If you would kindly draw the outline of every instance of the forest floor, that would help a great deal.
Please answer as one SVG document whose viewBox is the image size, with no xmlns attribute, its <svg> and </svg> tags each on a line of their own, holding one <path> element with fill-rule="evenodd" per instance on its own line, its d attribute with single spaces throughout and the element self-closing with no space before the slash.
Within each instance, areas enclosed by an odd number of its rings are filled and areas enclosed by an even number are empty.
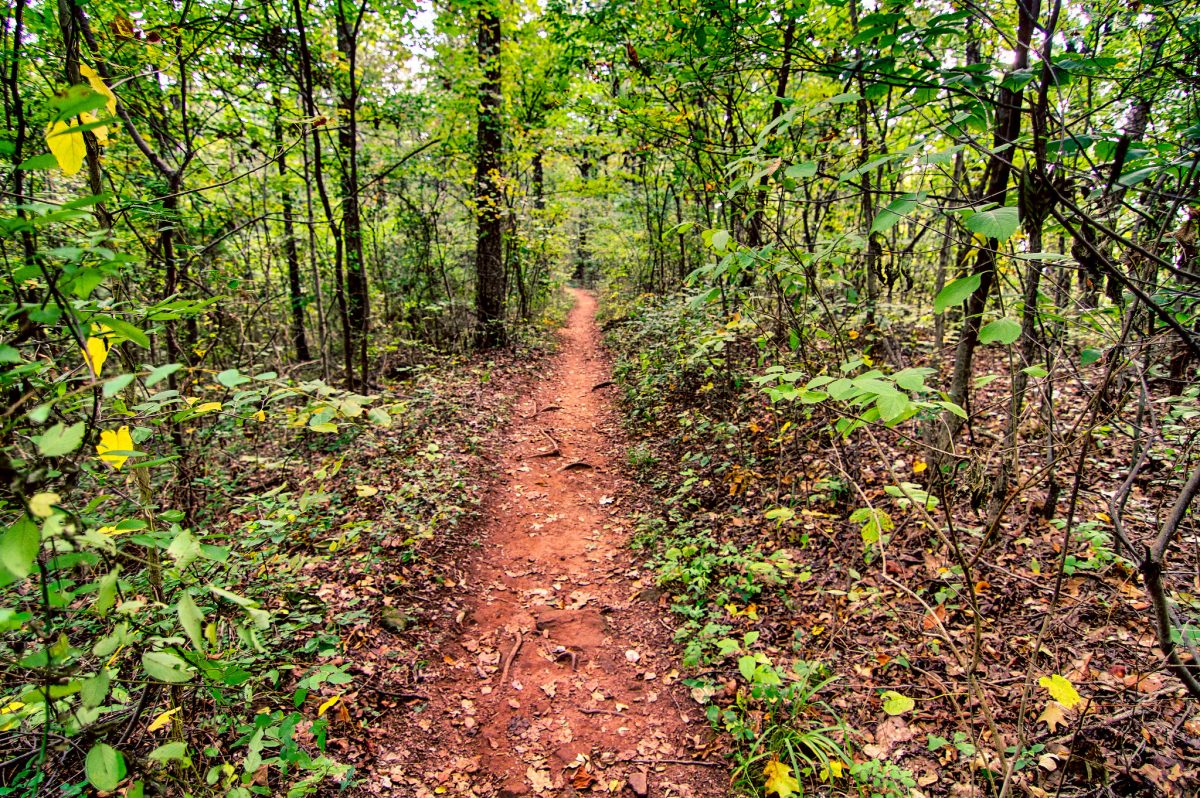
<svg viewBox="0 0 1200 798">
<path fill-rule="evenodd" d="M 608 365 L 594 318 L 596 301 L 589 293 L 574 289 L 575 304 L 561 336 L 561 348 L 517 408 L 498 462 L 497 478 L 481 510 L 478 555 L 466 566 L 457 615 L 431 632 L 429 660 L 420 684 L 428 703 L 398 709 L 381 721 L 371 742 L 378 755 L 362 785 L 364 793 L 467 796 L 570 795 L 582 792 L 703 798 L 727 794 L 727 776 L 701 707 L 693 702 L 672 664 L 675 658 L 651 573 L 641 568 L 628 544 L 635 500 L 631 485 L 622 475 L 622 424 L 611 403 Z"/>
</svg>

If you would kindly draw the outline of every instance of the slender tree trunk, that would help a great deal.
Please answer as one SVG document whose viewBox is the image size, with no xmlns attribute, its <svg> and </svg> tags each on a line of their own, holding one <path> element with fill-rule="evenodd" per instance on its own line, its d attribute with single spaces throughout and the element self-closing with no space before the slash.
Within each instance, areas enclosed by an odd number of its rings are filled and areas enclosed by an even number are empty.
<svg viewBox="0 0 1200 798">
<path fill-rule="evenodd" d="M 346 84 L 339 87 L 339 108 L 342 117 L 339 121 L 338 140 L 342 163 L 341 176 L 341 222 L 347 298 L 347 333 L 344 337 L 348 350 L 345 356 L 347 385 L 352 388 L 358 386 L 366 391 L 367 379 L 367 338 L 369 318 L 368 280 L 365 261 L 359 194 L 357 117 L 358 85 L 356 76 L 358 27 L 365 10 L 365 5 L 357 9 L 351 17 L 345 0 L 339 0 L 337 8 L 337 44 L 339 52 L 349 66 Z M 353 375 L 356 362 L 359 370 L 357 378 Z"/>
<path fill-rule="evenodd" d="M 784 98 L 786 94 L 791 71 L 792 53 L 796 24 L 795 18 L 789 16 L 783 35 L 783 51 L 781 64 L 777 76 L 775 96 L 772 106 L 769 123 L 773 126 L 782 115 Z M 769 176 L 765 175 L 759 181 L 752 202 L 751 214 L 748 221 L 747 238 L 748 247 L 760 248 L 764 242 L 762 232 L 765 206 L 769 185 Z"/>
<path fill-rule="evenodd" d="M 284 234 L 284 245 L 286 262 L 292 342 L 297 359 L 302 362 L 311 360 L 304 323 L 304 300 L 297 243 L 295 231 L 293 202 L 291 190 L 287 183 L 287 158 L 284 146 L 281 115 L 283 106 L 277 93 L 274 102 L 276 115 L 274 131 L 278 152 L 277 165 L 281 183 L 281 200 Z"/>
<path fill-rule="evenodd" d="M 963 323 L 956 347 L 954 368 L 949 393 L 950 400 L 961 406 L 966 406 L 975 350 L 977 346 L 982 315 L 994 281 L 998 240 L 990 239 L 978 252 L 973 272 L 980 277 L 979 286 L 967 300 Z M 983 201 L 1003 206 L 1007 198 L 1009 180 L 1012 169 L 1010 149 L 1020 134 L 1023 97 L 1023 90 L 1002 87 L 998 91 L 992 152 L 987 167 L 987 178 Z M 1040 11 L 1040 0 L 1018 0 L 1017 43 L 1012 71 L 1028 69 L 1030 40 Z M 961 427 L 961 418 L 946 413 L 947 445 Z"/>
<path fill-rule="evenodd" d="M 316 118 L 316 102 L 314 96 L 314 80 L 311 55 L 308 44 L 306 26 L 300 0 L 291 0 L 299 36 L 301 69 L 301 91 L 306 114 L 309 118 L 312 148 L 312 170 L 323 212 L 334 242 L 334 294 L 341 322 L 345 375 L 347 380 L 353 379 L 353 353 L 343 271 L 343 243 L 341 226 L 333 209 L 324 177 L 323 156 L 320 134 L 325 122 Z"/>
<path fill-rule="evenodd" d="M 476 268 L 476 316 L 475 345 L 483 349 L 504 345 L 506 338 L 504 323 L 503 198 L 500 182 L 503 144 L 502 129 L 502 93 L 500 53 L 501 41 L 501 21 L 498 7 L 491 1 L 479 8 L 477 20 L 477 52 L 483 75 L 478 94 L 478 116 L 476 146 L 475 195 L 477 228 L 475 264 Z"/>
</svg>

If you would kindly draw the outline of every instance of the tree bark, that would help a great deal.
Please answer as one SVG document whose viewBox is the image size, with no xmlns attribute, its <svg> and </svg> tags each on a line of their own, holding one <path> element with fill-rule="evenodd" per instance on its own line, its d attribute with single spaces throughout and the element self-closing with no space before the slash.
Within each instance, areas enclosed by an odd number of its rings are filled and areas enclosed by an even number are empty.
<svg viewBox="0 0 1200 798">
<path fill-rule="evenodd" d="M 475 194 L 477 230 L 476 243 L 476 318 L 475 343 L 477 348 L 485 349 L 504 345 L 506 338 L 504 319 L 503 218 L 502 190 L 500 183 L 503 145 L 502 126 L 502 84 L 500 56 L 501 34 L 501 21 L 498 8 L 491 2 L 480 7 L 477 18 L 477 53 L 483 76 L 478 92 L 478 114 L 476 146 Z"/>
<path fill-rule="evenodd" d="M 304 300 L 294 220 L 294 207 L 290 188 L 286 185 L 287 171 L 287 161 L 282 132 L 282 103 L 277 93 L 274 102 L 276 117 L 274 124 L 274 134 L 278 150 L 277 165 L 281 183 L 281 203 L 283 220 L 285 256 L 286 260 L 292 343 L 298 360 L 302 362 L 311 360 L 305 328 L 304 309 Z"/>
</svg>

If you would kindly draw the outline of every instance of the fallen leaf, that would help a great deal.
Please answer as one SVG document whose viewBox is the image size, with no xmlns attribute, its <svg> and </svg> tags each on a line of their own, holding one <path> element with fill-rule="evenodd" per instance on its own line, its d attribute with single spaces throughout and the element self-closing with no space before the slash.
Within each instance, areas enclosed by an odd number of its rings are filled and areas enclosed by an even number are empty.
<svg viewBox="0 0 1200 798">
<path fill-rule="evenodd" d="M 800 786 L 798 780 L 793 776 L 791 767 L 775 759 L 771 759 L 764 768 L 763 773 L 765 780 L 765 788 L 768 793 L 773 792 L 781 798 L 787 798 L 800 792 Z"/>
<path fill-rule="evenodd" d="M 895 716 L 910 712 L 915 706 L 915 700 L 895 691 L 886 691 L 883 695 L 883 709 L 887 714 Z"/>
<path fill-rule="evenodd" d="M 1041 677 L 1038 682 L 1040 686 L 1046 688 L 1052 697 L 1066 708 L 1070 709 L 1082 701 L 1081 697 L 1069 680 L 1058 674 L 1054 674 L 1048 677 Z"/>
<path fill-rule="evenodd" d="M 182 707 L 176 707 L 176 708 L 163 712 L 156 717 L 147 728 L 147 732 L 154 732 L 167 726 L 171 723 L 171 719 L 177 714 L 181 712 Z"/>
<path fill-rule="evenodd" d="M 1068 723 L 1063 705 L 1055 701 L 1050 701 L 1036 720 L 1039 722 L 1044 722 L 1052 733 L 1056 731 L 1059 726 Z"/>
</svg>

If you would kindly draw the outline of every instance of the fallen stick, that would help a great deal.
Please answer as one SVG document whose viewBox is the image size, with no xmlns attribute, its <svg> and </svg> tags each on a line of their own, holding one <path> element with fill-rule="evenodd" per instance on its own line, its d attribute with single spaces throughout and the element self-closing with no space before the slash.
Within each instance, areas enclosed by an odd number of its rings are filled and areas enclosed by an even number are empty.
<svg viewBox="0 0 1200 798">
<path fill-rule="evenodd" d="M 627 717 L 624 713 L 616 711 L 601 709 L 597 709 L 581 708 L 579 711 L 584 714 L 591 715 L 596 715 L 600 714 L 605 715 L 610 715 L 620 717 Z"/>
<path fill-rule="evenodd" d="M 500 682 L 501 687 L 507 684 L 510 668 L 523 643 L 523 635 L 519 630 L 516 634 L 516 638 L 512 648 L 506 657 L 503 666 Z"/>
<path fill-rule="evenodd" d="M 625 763 L 650 764 L 666 764 L 687 765 L 711 767 L 724 767 L 723 763 L 697 760 L 665 759 L 648 759 L 634 758 L 636 759 L 617 760 L 618 762 Z"/>
</svg>

